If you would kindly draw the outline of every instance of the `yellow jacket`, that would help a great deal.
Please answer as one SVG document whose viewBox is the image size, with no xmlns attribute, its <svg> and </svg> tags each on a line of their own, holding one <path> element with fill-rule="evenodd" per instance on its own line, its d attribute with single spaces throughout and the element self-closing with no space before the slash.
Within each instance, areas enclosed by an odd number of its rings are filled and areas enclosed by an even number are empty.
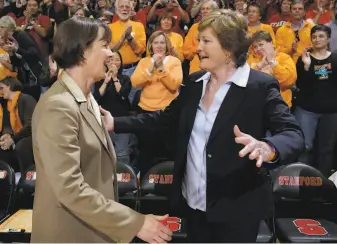
<svg viewBox="0 0 337 244">
<path fill-rule="evenodd" d="M 294 62 L 291 57 L 287 54 L 277 51 L 275 59 L 277 63 L 274 67 L 268 66 L 260 71 L 270 74 L 278 80 L 280 87 L 280 92 L 282 97 L 289 107 L 293 106 L 292 105 L 292 93 L 290 87 L 296 82 L 297 76 L 296 66 Z M 260 70 L 257 65 L 262 59 L 261 57 L 250 55 L 247 61 L 251 68 L 258 70 Z"/>
<path fill-rule="evenodd" d="M 293 43 L 296 39 L 296 37 L 294 29 L 292 26 L 291 22 L 289 22 L 278 29 L 276 33 L 276 45 L 279 51 L 290 55 L 293 59 L 296 65 L 299 56 L 301 56 L 304 48 L 308 48 L 312 45 L 310 35 L 311 28 L 315 25 L 304 20 L 304 22 L 303 27 L 298 31 L 300 41 L 298 43 L 297 49 L 295 53 L 291 54 L 292 46 Z"/>
<path fill-rule="evenodd" d="M 190 64 L 190 68 L 189 72 L 190 74 L 192 73 L 200 70 L 200 61 L 198 55 L 196 54 L 196 50 L 199 44 L 199 43 L 197 39 L 199 22 L 192 25 L 188 33 L 185 38 L 185 41 L 183 47 L 183 54 L 185 58 L 191 61 Z"/>
<path fill-rule="evenodd" d="M 174 99 L 178 96 L 178 90 L 182 82 L 183 77 L 181 61 L 177 58 L 172 56 L 167 56 L 164 60 L 164 71 L 162 72 L 155 70 L 151 74 L 148 70 L 153 61 L 151 57 L 146 57 L 140 60 L 131 78 L 131 82 L 133 87 L 142 89 L 139 105 L 143 110 L 149 111 L 153 111 L 165 109 L 171 102 Z"/>
</svg>

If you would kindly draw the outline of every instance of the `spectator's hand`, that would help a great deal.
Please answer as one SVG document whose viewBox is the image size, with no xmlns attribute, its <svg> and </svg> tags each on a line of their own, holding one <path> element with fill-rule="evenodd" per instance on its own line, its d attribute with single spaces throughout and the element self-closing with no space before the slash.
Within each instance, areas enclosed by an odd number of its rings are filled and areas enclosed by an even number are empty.
<svg viewBox="0 0 337 244">
<path fill-rule="evenodd" d="M 113 72 L 110 68 L 106 74 L 105 73 L 105 78 L 104 83 L 107 84 L 110 82 L 111 82 L 111 80 L 113 76 Z"/>
<path fill-rule="evenodd" d="M 125 33 L 125 37 L 129 37 L 131 35 L 132 31 L 132 26 L 129 22 L 128 24 L 126 24 L 125 32 L 123 33 Z"/>
<path fill-rule="evenodd" d="M 310 68 L 309 67 L 311 63 L 311 59 L 310 54 L 307 49 L 303 49 L 302 56 L 302 62 L 304 63 L 304 67 Z"/>
<path fill-rule="evenodd" d="M 257 167 L 261 167 L 262 163 L 264 162 L 268 162 L 270 157 L 271 156 L 273 152 L 271 147 L 265 142 L 256 140 L 256 139 L 251 136 L 240 131 L 240 130 L 236 124 L 234 127 L 235 141 L 236 143 L 241 144 L 245 146 L 239 153 L 240 158 L 241 157 L 245 157 L 249 152 L 249 159 L 252 160 L 257 160 L 256 165 Z"/>
<path fill-rule="evenodd" d="M 104 125 L 108 131 L 109 132 L 113 132 L 114 130 L 114 118 L 112 117 L 110 112 L 106 110 L 104 110 L 100 105 L 100 111 L 102 115 L 102 120 Z"/>
<path fill-rule="evenodd" d="M 264 50 L 265 56 L 266 56 L 266 60 L 268 63 L 273 60 L 275 59 L 276 55 L 276 53 L 274 47 L 271 45 L 267 45 Z"/>
<path fill-rule="evenodd" d="M 260 70 L 262 70 L 266 65 L 267 67 L 268 63 L 266 55 L 264 55 L 262 59 L 257 65 Z"/>
<path fill-rule="evenodd" d="M 158 54 L 154 54 L 153 57 L 156 69 L 157 68 L 162 67 L 163 65 L 163 61 L 165 57 L 164 55 Z"/>
<path fill-rule="evenodd" d="M 167 227 L 163 225 L 160 221 L 161 221 L 165 220 L 168 216 L 169 215 L 162 216 L 150 215 L 146 215 L 144 224 L 142 228 L 137 235 L 137 237 L 149 243 L 166 243 L 172 240 L 172 231 Z"/>
<path fill-rule="evenodd" d="M 4 134 L 6 135 L 1 136 L 0 141 L 0 146 L 2 150 L 8 150 L 14 143 L 13 139 L 12 139 L 11 135 L 7 134 Z"/>
<path fill-rule="evenodd" d="M 115 81 L 117 79 L 118 71 L 118 69 L 116 65 L 114 64 L 113 64 L 109 67 L 109 71 L 110 70 L 112 74 L 112 77 Z"/>
<path fill-rule="evenodd" d="M 6 52 L 10 53 L 15 52 L 18 50 L 18 44 L 16 40 L 12 37 L 8 37 L 7 43 L 3 46 L 3 48 Z"/>
</svg>

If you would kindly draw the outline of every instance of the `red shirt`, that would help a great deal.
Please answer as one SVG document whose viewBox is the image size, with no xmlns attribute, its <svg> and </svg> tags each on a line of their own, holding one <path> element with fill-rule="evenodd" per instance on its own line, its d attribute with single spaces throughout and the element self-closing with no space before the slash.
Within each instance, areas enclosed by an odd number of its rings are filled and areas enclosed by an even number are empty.
<svg viewBox="0 0 337 244">
<path fill-rule="evenodd" d="M 329 10 L 325 10 L 320 16 L 318 20 L 318 24 L 326 24 L 330 22 L 331 20 L 331 14 Z M 313 20 L 317 14 L 318 12 L 317 10 L 313 9 L 309 9 L 306 14 L 306 19 L 311 19 Z"/>
<path fill-rule="evenodd" d="M 270 16 L 271 17 L 267 20 L 267 24 L 269 24 L 273 29 L 275 34 L 279 27 L 280 27 L 284 25 L 289 21 L 291 20 L 291 16 L 290 15 L 286 15 L 284 16 L 279 13 L 274 13 L 274 14 Z"/>
<path fill-rule="evenodd" d="M 32 37 L 36 43 L 40 51 L 44 56 L 48 56 L 48 41 L 44 40 L 36 31 L 34 28 L 32 28 L 28 30 L 28 32 Z M 36 23 L 42 27 L 47 31 L 50 27 L 51 29 L 51 23 L 49 17 L 44 15 L 39 15 L 39 16 L 35 21 Z M 24 16 L 17 19 L 16 23 L 18 27 L 25 25 L 26 21 L 26 17 Z"/>
</svg>

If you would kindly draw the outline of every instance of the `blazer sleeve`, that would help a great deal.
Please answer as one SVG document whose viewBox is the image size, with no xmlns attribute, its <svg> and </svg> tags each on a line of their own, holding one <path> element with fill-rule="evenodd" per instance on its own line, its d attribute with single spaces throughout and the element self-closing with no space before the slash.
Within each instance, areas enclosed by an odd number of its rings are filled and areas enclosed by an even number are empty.
<svg viewBox="0 0 337 244">
<path fill-rule="evenodd" d="M 277 80 L 273 78 L 271 81 L 266 82 L 267 88 L 267 96 L 264 111 L 264 123 L 266 128 L 270 131 L 272 136 L 265 138 L 265 140 L 272 144 L 275 148 L 278 153 L 279 158 L 278 162 L 281 164 L 285 164 L 293 161 L 297 159 L 305 149 L 304 138 L 303 134 L 298 123 L 295 118 L 291 113 L 289 108 L 282 98 L 279 91 L 279 85 Z"/>
<path fill-rule="evenodd" d="M 61 99 L 56 100 L 52 98 L 44 103 L 43 115 L 35 121 L 36 131 L 36 137 L 34 141 L 38 146 L 38 153 L 42 160 L 45 173 L 55 195 L 62 206 L 87 224 L 109 237 L 115 241 L 129 243 L 136 235 L 140 230 L 145 220 L 145 216 L 132 210 L 130 208 L 118 203 L 111 199 L 107 199 L 99 192 L 86 183 L 82 174 L 80 166 L 81 165 L 80 158 L 81 149 L 78 136 L 80 119 L 81 115 L 77 106 Z M 50 123 L 50 117 L 57 123 L 61 126 L 55 126 L 55 123 Z"/>
<path fill-rule="evenodd" d="M 133 116 L 118 117 L 114 118 L 114 132 L 119 133 L 130 133 L 134 132 L 135 133 L 141 131 L 153 131 L 153 132 L 171 129 L 178 125 L 179 118 L 180 114 L 181 94 L 176 99 L 172 101 L 170 105 L 163 110 L 152 113 L 144 113 Z"/>
</svg>

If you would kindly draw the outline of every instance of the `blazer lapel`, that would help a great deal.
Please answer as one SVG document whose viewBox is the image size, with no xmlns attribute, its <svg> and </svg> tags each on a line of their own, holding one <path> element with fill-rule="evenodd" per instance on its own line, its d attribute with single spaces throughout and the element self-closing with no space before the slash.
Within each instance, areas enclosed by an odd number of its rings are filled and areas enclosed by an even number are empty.
<svg viewBox="0 0 337 244">
<path fill-rule="evenodd" d="M 193 128 L 194 123 L 198 107 L 201 99 L 203 87 L 203 82 L 202 80 L 198 82 L 195 82 L 197 83 L 190 85 L 194 88 L 192 88 L 192 92 L 187 95 L 189 95 L 186 99 L 188 100 L 187 105 L 184 109 L 183 116 L 183 121 L 186 121 L 187 131 L 191 132 Z"/>
<path fill-rule="evenodd" d="M 242 102 L 245 96 L 245 91 L 247 90 L 243 87 L 237 86 L 236 84 L 232 84 L 221 105 L 219 110 L 212 128 L 210 136 L 208 142 L 209 143 L 218 135 L 220 130 L 225 127 L 226 127 L 228 122 L 234 114 L 238 111 L 239 107 L 239 106 Z M 232 131 L 234 130 L 229 130 Z"/>
<path fill-rule="evenodd" d="M 80 111 L 82 115 L 94 132 L 110 155 L 112 157 L 107 144 L 107 137 L 105 142 L 105 139 L 104 141 L 105 135 L 103 128 L 98 122 L 94 115 L 88 108 L 88 103 L 86 102 L 84 102 L 80 104 Z"/>
</svg>

